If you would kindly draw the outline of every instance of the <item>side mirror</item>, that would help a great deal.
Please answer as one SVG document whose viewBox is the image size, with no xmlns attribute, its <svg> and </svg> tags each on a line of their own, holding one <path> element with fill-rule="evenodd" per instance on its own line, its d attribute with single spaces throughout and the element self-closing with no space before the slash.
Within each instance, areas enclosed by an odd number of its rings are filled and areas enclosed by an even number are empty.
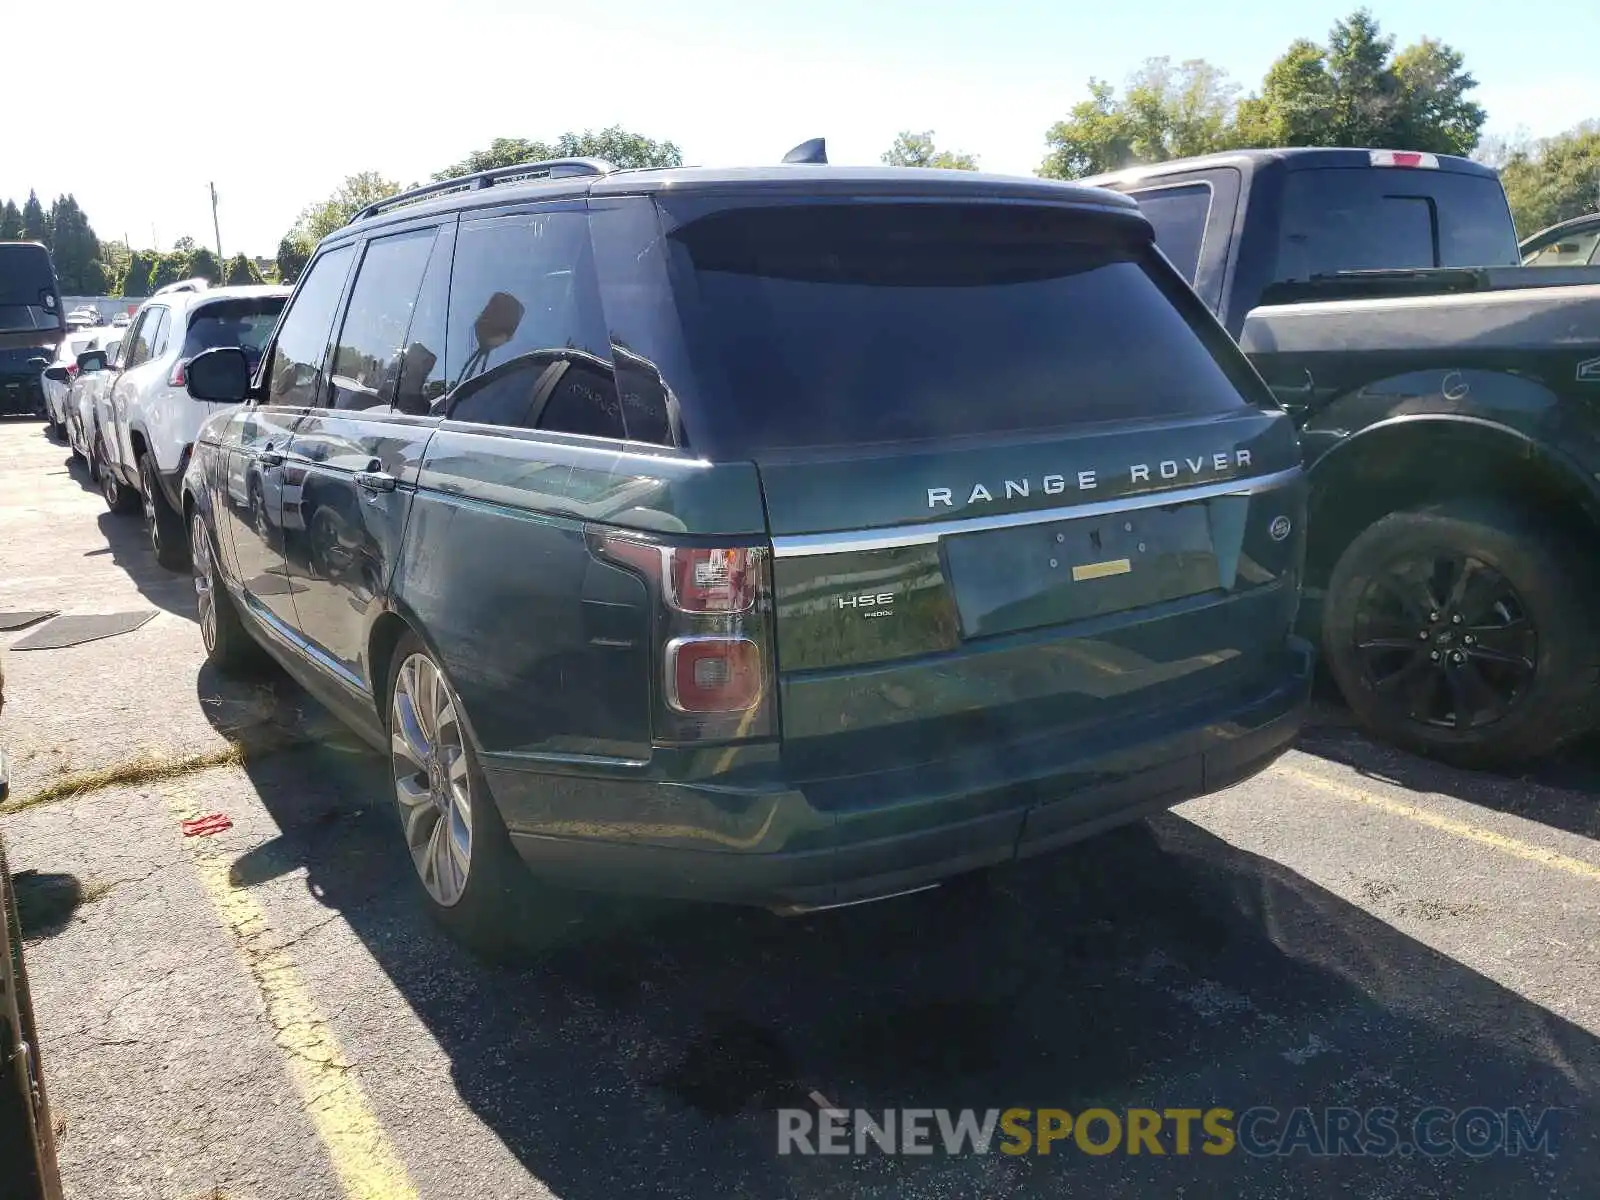
<svg viewBox="0 0 1600 1200">
<path fill-rule="evenodd" d="M 104 350 L 91 350 L 78 354 L 76 361 L 79 373 L 93 373 L 105 370 L 107 366 L 107 357 Z"/>
<path fill-rule="evenodd" d="M 65 367 L 57 365 L 50 365 L 42 371 L 45 378 L 63 384 L 70 382 L 70 377 Z"/>
<path fill-rule="evenodd" d="M 186 388 L 192 398 L 208 402 L 229 404 L 240 403 L 246 398 L 250 385 L 250 373 L 248 360 L 244 350 L 234 347 L 207 349 L 189 361 L 185 368 Z"/>
</svg>

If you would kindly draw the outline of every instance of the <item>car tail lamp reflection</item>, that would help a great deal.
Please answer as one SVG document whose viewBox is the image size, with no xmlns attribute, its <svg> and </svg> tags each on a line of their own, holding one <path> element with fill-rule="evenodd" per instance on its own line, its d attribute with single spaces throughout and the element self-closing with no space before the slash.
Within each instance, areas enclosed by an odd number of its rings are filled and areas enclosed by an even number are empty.
<svg viewBox="0 0 1600 1200">
<path fill-rule="evenodd" d="M 692 636 L 675 638 L 667 644 L 665 652 L 666 701 L 676 711 L 687 713 L 719 713 L 740 712 L 750 708 L 760 700 L 764 677 L 760 648 L 747 637 Z"/>
<path fill-rule="evenodd" d="M 765 546 L 692 546 L 665 544 L 640 535 L 593 531 L 589 542 L 599 557 L 641 576 L 648 590 L 652 633 L 650 653 L 657 666 L 658 701 L 653 705 L 655 741 L 667 744 L 771 738 L 777 732 L 769 548 Z"/>
</svg>

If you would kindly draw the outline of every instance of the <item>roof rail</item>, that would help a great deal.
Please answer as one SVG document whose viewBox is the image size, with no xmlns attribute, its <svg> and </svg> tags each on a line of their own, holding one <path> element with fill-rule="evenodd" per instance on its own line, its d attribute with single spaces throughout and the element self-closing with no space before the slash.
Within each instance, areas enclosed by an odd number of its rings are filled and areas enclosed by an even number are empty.
<svg viewBox="0 0 1600 1200">
<path fill-rule="evenodd" d="M 615 169 L 609 162 L 594 158 L 569 157 L 523 163 L 489 169 L 406 190 L 366 206 L 354 214 L 347 224 L 367 219 L 391 208 L 416 202 L 426 197 L 459 191 L 484 189 L 507 180 L 538 177 L 597 176 L 612 173 Z"/>
<path fill-rule="evenodd" d="M 196 277 L 176 282 L 161 287 L 151 294 L 152 297 L 167 294 L 183 292 L 196 292 L 208 289 L 210 285 L 209 280 L 203 277 Z"/>
</svg>

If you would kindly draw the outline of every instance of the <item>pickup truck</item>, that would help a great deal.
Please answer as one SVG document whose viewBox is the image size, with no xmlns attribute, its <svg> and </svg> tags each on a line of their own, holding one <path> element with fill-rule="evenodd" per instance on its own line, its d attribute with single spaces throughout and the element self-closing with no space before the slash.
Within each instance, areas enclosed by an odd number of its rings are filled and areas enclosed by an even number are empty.
<svg viewBox="0 0 1600 1200">
<path fill-rule="evenodd" d="M 1302 623 L 1322 645 L 1327 668 L 1360 722 L 1395 744 L 1471 766 L 1513 762 L 1545 753 L 1595 727 L 1600 688 L 1600 626 L 1595 610 L 1600 559 L 1600 267 L 1523 267 L 1512 217 L 1495 171 L 1460 157 L 1383 150 L 1287 149 L 1232 152 L 1135 168 L 1082 181 L 1132 195 L 1155 226 L 1158 244 L 1240 345 L 1297 424 L 1311 487 Z"/>
</svg>

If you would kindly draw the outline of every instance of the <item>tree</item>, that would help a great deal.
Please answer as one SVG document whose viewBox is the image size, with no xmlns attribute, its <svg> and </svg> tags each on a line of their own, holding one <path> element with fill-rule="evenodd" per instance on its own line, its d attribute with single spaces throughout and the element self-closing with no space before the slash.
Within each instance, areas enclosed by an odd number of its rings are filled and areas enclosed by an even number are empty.
<svg viewBox="0 0 1600 1200">
<path fill-rule="evenodd" d="M 22 240 L 43 242 L 47 243 L 48 233 L 45 212 L 34 191 L 30 190 L 28 198 L 22 210 Z"/>
<path fill-rule="evenodd" d="M 1469 154 L 1477 143 L 1487 113 L 1467 96 L 1478 85 L 1458 51 L 1427 37 L 1395 54 L 1393 38 L 1382 34 L 1375 18 L 1363 8 L 1333 26 L 1325 48 L 1299 39 L 1269 69 L 1260 92 L 1238 105 L 1235 144 L 1262 146 L 1300 145 L 1399 148 L 1454 154 Z"/>
<path fill-rule="evenodd" d="M 4 205 L 0 207 L 0 241 L 15 241 L 21 239 L 23 230 L 22 214 L 13 201 L 7 200 Z"/>
<path fill-rule="evenodd" d="M 444 180 L 498 167 L 562 157 L 590 157 L 602 159 L 619 168 L 682 166 L 681 150 L 672 142 L 659 142 L 613 125 L 600 131 L 566 132 L 551 143 L 514 138 L 495 138 L 487 149 L 471 152 L 462 160 L 435 173 L 434 180 Z"/>
<path fill-rule="evenodd" d="M 347 177 L 336 191 L 326 199 L 308 206 L 301 214 L 294 228 L 314 247 L 321 239 L 349 222 L 356 212 L 369 204 L 395 194 L 400 190 L 400 185 L 384 178 L 376 171 L 365 171 Z"/>
<path fill-rule="evenodd" d="M 149 290 L 152 295 L 160 288 L 190 277 L 190 257 L 177 249 L 169 253 L 158 256 L 150 275 Z"/>
<path fill-rule="evenodd" d="M 187 278 L 204 278 L 213 285 L 220 283 L 223 273 L 214 253 L 209 248 L 197 247 L 188 255 Z"/>
<path fill-rule="evenodd" d="M 45 222 L 59 283 L 65 295 L 98 295 L 104 293 L 107 282 L 105 270 L 99 260 L 101 249 L 99 241 L 74 197 L 70 195 L 56 197 Z"/>
<path fill-rule="evenodd" d="M 1174 67 L 1169 58 L 1151 58 L 1127 80 L 1124 97 L 1119 99 L 1112 84 L 1091 78 L 1089 98 L 1075 105 L 1067 119 L 1052 126 L 1045 137 L 1050 150 L 1038 173 L 1052 178 L 1075 178 L 1106 171 L 1137 162 L 1152 162 L 1205 153 L 1228 146 L 1235 138 L 1232 122 L 1238 89 L 1220 69 L 1202 59 L 1187 60 Z"/>
<path fill-rule="evenodd" d="M 1591 120 L 1555 137 L 1511 149 L 1499 172 L 1520 234 L 1525 237 L 1554 223 L 1600 210 L 1600 120 Z"/>
<path fill-rule="evenodd" d="M 132 298 L 147 296 L 151 290 L 150 283 L 152 264 L 150 255 L 143 252 L 133 252 L 130 257 L 127 269 L 123 277 L 120 293 L 123 297 Z"/>
<path fill-rule="evenodd" d="M 280 240 L 277 251 L 276 260 L 280 281 L 284 284 L 293 284 L 299 277 L 310 257 L 314 247 L 302 233 L 292 230 Z"/>
<path fill-rule="evenodd" d="M 229 286 L 240 286 L 263 283 L 263 278 L 251 260 L 241 252 L 235 255 L 228 263 L 224 283 Z"/>
<path fill-rule="evenodd" d="M 189 236 L 182 236 L 175 241 L 173 249 L 175 253 L 191 253 L 195 250 L 196 244 L 194 239 Z"/>
<path fill-rule="evenodd" d="M 978 169 L 978 159 L 969 153 L 936 150 L 933 138 L 933 131 L 920 132 L 903 131 L 899 133 L 890 149 L 882 155 L 881 161 L 887 165 L 907 167 L 927 167 L 974 171 Z"/>
</svg>

